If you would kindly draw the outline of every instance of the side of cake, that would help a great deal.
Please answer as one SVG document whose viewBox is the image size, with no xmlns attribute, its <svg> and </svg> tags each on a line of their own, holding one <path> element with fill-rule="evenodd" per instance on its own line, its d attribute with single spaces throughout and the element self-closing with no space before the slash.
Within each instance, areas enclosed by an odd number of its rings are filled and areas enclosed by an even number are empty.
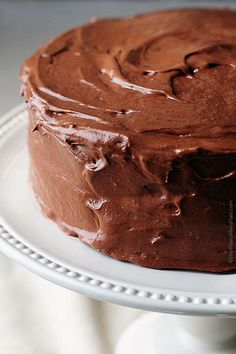
<svg viewBox="0 0 236 354">
<path fill-rule="evenodd" d="M 60 225 L 68 234 L 76 237 L 100 251 L 115 258 L 154 268 L 172 268 L 211 271 L 224 271 L 236 268 L 236 255 L 235 236 L 230 220 L 236 200 L 236 12 L 225 10 L 184 9 L 159 12 L 121 19 L 99 20 L 69 31 L 47 44 L 25 63 L 21 71 L 22 91 L 28 105 L 30 122 L 29 129 L 29 148 L 31 160 L 31 178 L 34 191 L 43 211 Z"/>
</svg>

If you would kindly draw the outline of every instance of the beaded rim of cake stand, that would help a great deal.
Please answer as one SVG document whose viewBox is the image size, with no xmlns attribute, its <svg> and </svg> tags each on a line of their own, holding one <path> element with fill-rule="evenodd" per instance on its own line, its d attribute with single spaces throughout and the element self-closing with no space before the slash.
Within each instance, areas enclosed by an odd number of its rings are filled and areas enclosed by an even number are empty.
<svg viewBox="0 0 236 354">
<path fill-rule="evenodd" d="M 136 288 L 127 287 L 114 282 L 107 282 L 102 280 L 97 277 L 92 277 L 64 266 L 51 260 L 23 243 L 13 236 L 4 226 L 0 224 L 0 237 L 7 243 L 32 260 L 46 267 L 82 283 L 86 283 L 91 286 L 98 287 L 105 290 L 117 293 L 121 293 L 128 296 L 135 296 L 146 299 L 183 304 L 206 305 L 236 305 L 236 297 L 216 297 L 208 296 L 210 297 L 193 296 L 177 295 L 173 293 L 161 293 L 146 291 Z M 0 125 L 0 139 L 1 139 L 14 128 L 27 120 L 26 108 L 21 105 L 19 108 L 9 113 Z"/>
</svg>

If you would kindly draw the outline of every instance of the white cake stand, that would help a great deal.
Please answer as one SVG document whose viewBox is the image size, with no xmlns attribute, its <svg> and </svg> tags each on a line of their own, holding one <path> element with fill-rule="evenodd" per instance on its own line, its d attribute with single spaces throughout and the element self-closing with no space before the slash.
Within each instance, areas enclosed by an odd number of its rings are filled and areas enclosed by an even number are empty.
<svg viewBox="0 0 236 354">
<path fill-rule="evenodd" d="M 20 106 L 0 119 L 0 247 L 1 251 L 33 272 L 61 286 L 97 299 L 146 310 L 154 312 L 140 318 L 127 329 L 119 340 L 116 350 L 116 354 L 159 354 L 185 354 L 236 353 L 236 274 L 217 275 L 198 272 L 153 270 L 114 260 L 100 254 L 91 248 L 84 245 L 77 239 L 64 235 L 54 223 L 42 216 L 34 199 L 28 181 L 28 158 L 26 138 L 27 132 L 27 116 L 24 106 Z M 156 312 L 173 314 L 156 314 Z"/>
</svg>

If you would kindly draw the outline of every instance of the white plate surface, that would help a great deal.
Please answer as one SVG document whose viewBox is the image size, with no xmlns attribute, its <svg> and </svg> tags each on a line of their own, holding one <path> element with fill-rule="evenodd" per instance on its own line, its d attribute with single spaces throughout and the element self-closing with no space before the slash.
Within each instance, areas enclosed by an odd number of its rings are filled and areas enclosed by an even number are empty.
<svg viewBox="0 0 236 354">
<path fill-rule="evenodd" d="M 30 270 L 53 282 L 77 292 L 99 299 L 148 310 L 177 313 L 231 315 L 236 314 L 236 274 L 227 274 L 221 275 L 196 272 L 161 270 L 149 269 L 118 261 L 102 255 L 78 240 L 67 236 L 52 222 L 42 215 L 34 199 L 28 180 L 28 167 L 29 161 L 27 149 L 27 114 L 21 105 L 0 120 L 0 249 L 9 256 Z"/>
</svg>

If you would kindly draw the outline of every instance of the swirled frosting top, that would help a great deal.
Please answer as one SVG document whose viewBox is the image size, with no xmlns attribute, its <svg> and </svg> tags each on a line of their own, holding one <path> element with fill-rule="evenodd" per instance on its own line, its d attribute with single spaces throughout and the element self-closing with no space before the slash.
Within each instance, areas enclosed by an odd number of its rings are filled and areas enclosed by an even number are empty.
<svg viewBox="0 0 236 354">
<path fill-rule="evenodd" d="M 63 34 L 47 44 L 25 63 L 21 75 L 26 97 L 36 105 L 43 105 L 48 115 L 61 120 L 67 118 L 68 123 L 75 125 L 79 118 L 82 126 L 87 124 L 120 130 L 135 133 L 159 133 L 201 137 L 218 136 L 236 132 L 236 12 L 225 9 L 183 9 L 152 13 L 121 19 L 112 19 L 96 20 Z"/>
</svg>

